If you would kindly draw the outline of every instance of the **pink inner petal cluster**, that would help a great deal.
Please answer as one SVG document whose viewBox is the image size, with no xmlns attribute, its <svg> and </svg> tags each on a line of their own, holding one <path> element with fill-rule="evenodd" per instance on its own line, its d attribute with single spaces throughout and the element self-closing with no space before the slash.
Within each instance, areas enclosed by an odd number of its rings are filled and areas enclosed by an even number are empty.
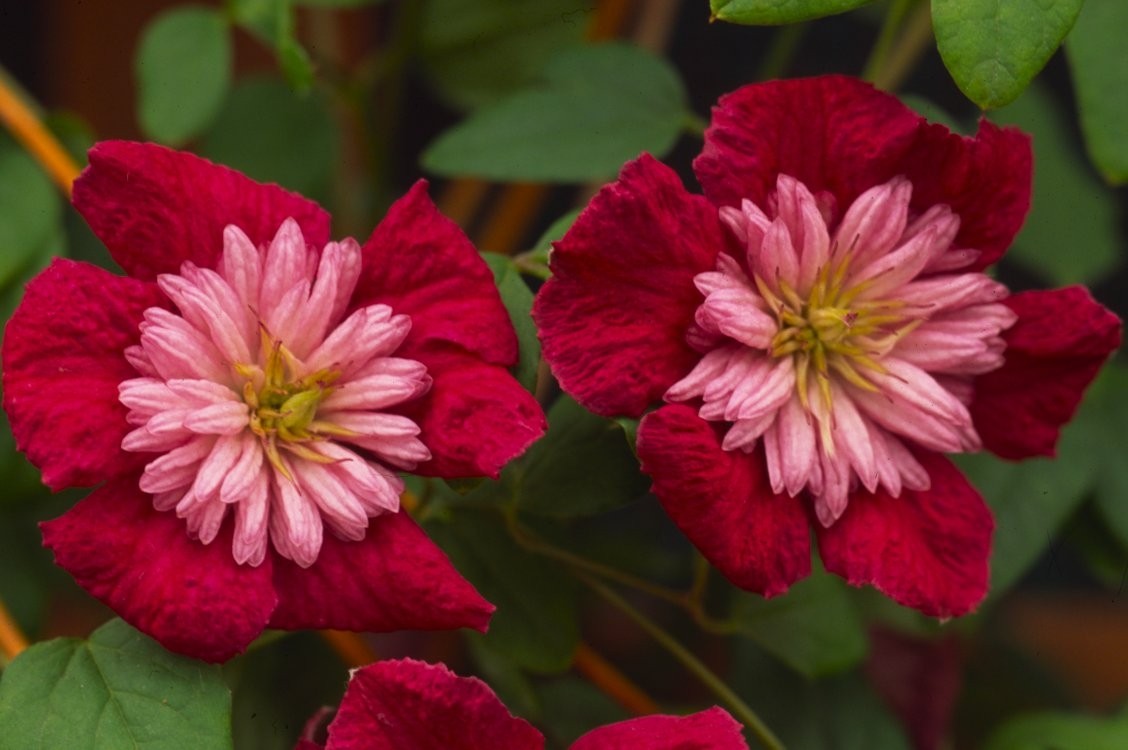
<svg viewBox="0 0 1128 750">
<path fill-rule="evenodd" d="M 346 311 L 361 272 L 361 250 L 355 241 L 330 242 L 320 252 L 308 247 L 298 223 L 288 218 L 270 243 L 259 248 L 234 224 L 225 228 L 222 258 L 214 271 L 185 261 L 178 274 L 161 274 L 156 281 L 179 312 L 153 307 L 145 311 L 139 344 L 124 353 L 140 376 L 120 383 L 119 394 L 134 428 L 121 442 L 124 450 L 160 454 L 146 465 L 139 488 L 153 496 L 154 507 L 185 518 L 190 535 L 207 544 L 215 539 L 230 510 L 234 518 L 233 556 L 239 564 L 259 565 L 266 558 L 268 541 L 279 554 L 307 568 L 317 559 L 325 528 L 346 541 L 363 539 L 371 517 L 398 510 L 403 484 L 394 469 L 410 469 L 432 457 L 414 420 L 386 410 L 425 394 L 432 384 L 426 367 L 418 361 L 394 356 L 411 329 L 411 319 L 381 303 Z"/>
<path fill-rule="evenodd" d="M 892 496 L 929 487 L 929 476 L 908 445 L 945 453 L 980 450 L 981 443 L 969 412 L 973 378 L 1003 365 L 1003 333 L 1017 318 L 1004 303 L 1006 288 L 979 272 L 961 271 L 978 255 L 976 249 L 953 247 L 961 220 L 943 203 L 918 213 L 910 209 L 913 185 L 901 176 L 863 192 L 838 218 L 833 196 L 813 194 L 802 182 L 781 174 L 765 209 L 746 199 L 740 207 L 721 207 L 720 216 L 739 242 L 744 254 L 719 254 L 714 270 L 698 274 L 694 284 L 704 296 L 686 341 L 703 356 L 694 369 L 665 392 L 666 401 L 700 401 L 699 415 L 706 420 L 728 423 L 722 449 L 750 452 L 762 442 L 772 491 L 795 496 L 806 489 L 822 524 L 829 527 L 845 511 L 849 495 L 860 486 L 872 493 L 881 487 Z"/>
</svg>

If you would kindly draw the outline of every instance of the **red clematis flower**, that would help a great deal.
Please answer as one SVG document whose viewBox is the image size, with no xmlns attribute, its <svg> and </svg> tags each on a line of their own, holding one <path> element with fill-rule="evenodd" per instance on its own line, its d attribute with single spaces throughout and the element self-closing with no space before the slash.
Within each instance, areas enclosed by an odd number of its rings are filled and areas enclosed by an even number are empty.
<svg viewBox="0 0 1128 750">
<path fill-rule="evenodd" d="M 1085 388 L 1120 338 L 1120 322 L 1080 288 L 1013 294 L 982 272 L 1004 254 L 1030 206 L 1031 158 L 1027 136 L 983 122 L 973 139 L 926 122 L 894 98 L 852 78 L 829 76 L 747 86 L 721 99 L 694 168 L 706 196 L 690 195 L 673 172 L 647 155 L 625 167 L 618 181 L 603 189 L 554 249 L 552 278 L 540 292 L 534 310 L 548 359 L 563 388 L 599 415 L 640 417 L 652 404 L 665 403 L 643 418 L 638 434 L 638 455 L 664 508 L 704 555 L 737 586 L 774 596 L 810 571 L 808 517 L 812 515 L 824 566 L 856 585 L 872 584 L 899 602 L 940 618 L 967 613 L 985 596 L 993 519 L 980 496 L 943 454 L 987 449 L 1009 459 L 1052 454 L 1060 427 L 1071 417 Z"/>
<path fill-rule="evenodd" d="M 486 750 L 543 750 L 546 741 L 539 731 L 523 720 L 512 716 L 486 683 L 475 678 L 459 677 L 443 666 L 408 659 L 377 662 L 354 672 L 334 721 L 328 726 L 328 741 L 323 747 L 308 736 L 300 741 L 295 750 Z M 625 721 L 592 730 L 572 743 L 571 750 L 748 750 L 739 725 L 725 710 L 716 707 L 685 717 L 658 715 Z M 318 717 L 307 728 L 307 736 L 316 732 Z"/>
<path fill-rule="evenodd" d="M 74 185 L 74 204 L 129 276 L 118 276 L 87 264 L 59 259 L 32 281 L 7 329 L 3 345 L 4 401 L 16 440 L 52 488 L 101 485 L 65 515 L 43 525 L 45 543 L 82 586 L 171 650 L 217 662 L 242 651 L 265 628 L 334 628 L 372 631 L 486 626 L 492 609 L 405 513 L 398 513 L 402 469 L 428 476 L 491 476 L 543 432 L 546 422 L 537 404 L 505 370 L 517 358 L 516 338 L 486 266 L 458 227 L 436 211 L 421 181 L 397 202 L 366 243 L 329 241 L 329 216 L 312 201 L 193 156 L 146 143 L 105 142 L 90 150 L 90 165 Z"/>
</svg>

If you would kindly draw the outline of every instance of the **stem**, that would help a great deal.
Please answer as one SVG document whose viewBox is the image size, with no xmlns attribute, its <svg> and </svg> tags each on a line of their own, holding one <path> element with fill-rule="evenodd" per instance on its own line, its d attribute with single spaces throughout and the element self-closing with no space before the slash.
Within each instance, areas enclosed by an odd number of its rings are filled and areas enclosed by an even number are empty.
<svg viewBox="0 0 1128 750">
<path fill-rule="evenodd" d="M 933 38 L 931 19 L 931 9 L 929 3 L 919 3 L 915 7 L 904 27 L 904 31 L 887 58 L 884 68 L 876 73 L 874 85 L 884 90 L 893 90 L 898 89 L 921 56 L 927 49 Z"/>
<path fill-rule="evenodd" d="M 372 96 L 375 102 L 372 127 L 368 129 L 368 144 L 380 213 L 391 203 L 390 196 L 392 149 L 397 140 L 406 85 L 406 71 L 409 60 L 417 45 L 424 3 L 413 0 L 399 4 L 395 11 L 389 38 L 391 42 L 381 61 L 382 84 Z"/>
<path fill-rule="evenodd" d="M 66 150 L 44 125 L 23 96 L 18 93 L 16 84 L 6 72 L 0 69 L 0 120 L 13 136 L 44 169 L 65 195 L 69 198 L 73 181 L 81 170 Z"/>
<path fill-rule="evenodd" d="M 761 745 L 769 750 L 784 750 L 783 744 L 759 717 L 738 695 L 691 652 L 671 635 L 636 609 L 612 589 L 595 579 L 578 573 L 581 580 L 609 603 L 621 611 L 642 628 L 710 690 L 716 697 L 726 704 L 736 717 L 750 729 Z"/>
<path fill-rule="evenodd" d="M 782 77 L 790 67 L 793 60 L 808 27 L 806 23 L 791 24 L 777 28 L 773 35 L 767 52 L 757 71 L 756 80 L 764 81 Z"/>
<path fill-rule="evenodd" d="M 862 78 L 873 83 L 882 72 L 893 44 L 896 39 L 906 15 L 916 0 L 891 0 L 891 4 L 885 18 L 877 39 L 862 74 Z"/>
<path fill-rule="evenodd" d="M 28 647 L 28 640 L 8 610 L 5 604 L 0 599 L 0 655 L 9 661 L 17 656 Z"/>
<path fill-rule="evenodd" d="M 518 545 L 530 552 L 552 558 L 573 568 L 611 580 L 680 606 L 686 606 L 686 597 L 682 592 L 652 583 L 644 579 L 574 554 L 566 550 L 561 549 L 541 540 L 519 522 L 514 513 L 506 513 L 506 519 L 509 531 Z"/>
<path fill-rule="evenodd" d="M 621 706 L 635 715 L 640 716 L 659 713 L 661 709 L 654 700 L 587 644 L 582 642 L 577 647 L 574 657 L 574 666 L 576 670 Z"/>
</svg>

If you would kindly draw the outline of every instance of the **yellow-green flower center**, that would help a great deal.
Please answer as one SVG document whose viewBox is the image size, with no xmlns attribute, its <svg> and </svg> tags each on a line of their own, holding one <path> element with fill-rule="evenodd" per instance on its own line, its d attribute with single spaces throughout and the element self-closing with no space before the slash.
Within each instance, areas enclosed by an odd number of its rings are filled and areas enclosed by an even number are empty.
<svg viewBox="0 0 1128 750">
<path fill-rule="evenodd" d="M 813 376 L 827 410 L 831 408 L 831 385 L 832 373 L 860 388 L 874 392 L 878 390 L 864 375 L 865 370 L 886 373 L 879 360 L 896 341 L 918 325 L 918 321 L 899 326 L 905 319 L 897 310 L 903 305 L 895 300 L 860 300 L 870 283 L 864 282 L 848 287 L 844 284 L 850 259 L 846 257 L 820 269 L 805 299 L 785 281 L 777 278 L 775 290 L 757 276 L 755 281 L 759 291 L 778 321 L 778 330 L 770 344 L 770 354 L 777 358 L 792 356 L 794 360 L 798 395 L 804 407 L 808 408 L 808 381 Z"/>
<path fill-rule="evenodd" d="M 250 408 L 249 426 L 252 432 L 261 438 L 266 454 L 273 466 L 284 474 L 289 474 L 278 452 L 280 446 L 309 459 L 323 463 L 324 459 L 321 455 L 303 448 L 303 443 L 351 433 L 328 423 L 316 419 L 319 405 L 335 390 L 334 385 L 341 375 L 338 371 L 327 368 L 301 376 L 297 374 L 299 363 L 287 348 L 264 331 L 261 337 L 265 365 L 236 365 L 235 369 L 244 379 L 243 398 Z"/>
</svg>

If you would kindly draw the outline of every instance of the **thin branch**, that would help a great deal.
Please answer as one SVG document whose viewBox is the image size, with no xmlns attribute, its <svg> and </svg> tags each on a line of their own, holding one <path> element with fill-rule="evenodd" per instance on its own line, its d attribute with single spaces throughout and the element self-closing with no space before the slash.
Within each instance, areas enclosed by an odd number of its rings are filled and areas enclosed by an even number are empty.
<svg viewBox="0 0 1128 750">
<path fill-rule="evenodd" d="M 732 689 L 674 637 L 635 608 L 613 590 L 599 581 L 583 574 L 577 574 L 596 593 L 631 619 L 650 635 L 654 640 L 675 658 L 721 701 L 726 704 L 735 716 L 750 730 L 762 746 L 770 750 L 784 750 L 783 744 L 762 720 Z"/>
</svg>

